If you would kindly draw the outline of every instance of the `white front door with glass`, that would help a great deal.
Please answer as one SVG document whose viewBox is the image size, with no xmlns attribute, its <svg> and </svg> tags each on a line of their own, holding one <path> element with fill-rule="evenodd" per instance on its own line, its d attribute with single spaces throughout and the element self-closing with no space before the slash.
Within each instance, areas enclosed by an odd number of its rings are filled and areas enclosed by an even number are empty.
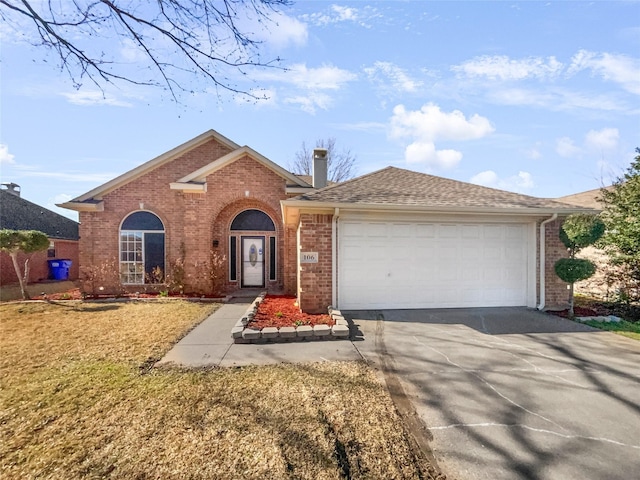
<svg viewBox="0 0 640 480">
<path fill-rule="evenodd" d="M 243 287 L 264 287 L 264 257 L 265 237 L 242 237 L 242 267 L 241 271 Z"/>
</svg>

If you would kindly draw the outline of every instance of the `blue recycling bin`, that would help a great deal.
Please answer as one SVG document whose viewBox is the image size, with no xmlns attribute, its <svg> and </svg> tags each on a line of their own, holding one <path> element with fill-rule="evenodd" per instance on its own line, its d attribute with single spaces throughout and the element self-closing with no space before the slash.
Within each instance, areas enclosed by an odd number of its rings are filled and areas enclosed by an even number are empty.
<svg viewBox="0 0 640 480">
<path fill-rule="evenodd" d="M 58 260 L 48 260 L 49 268 L 52 278 L 56 280 L 68 280 L 69 276 L 69 270 L 73 261 L 66 259 L 60 259 Z"/>
</svg>

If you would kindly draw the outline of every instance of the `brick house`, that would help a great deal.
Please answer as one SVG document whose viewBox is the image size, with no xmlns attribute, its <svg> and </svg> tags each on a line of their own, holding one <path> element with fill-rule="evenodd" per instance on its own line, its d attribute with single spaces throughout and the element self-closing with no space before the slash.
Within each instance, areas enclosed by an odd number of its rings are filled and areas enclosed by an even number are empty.
<svg viewBox="0 0 640 480">
<path fill-rule="evenodd" d="M 0 228 L 15 230 L 39 230 L 48 236 L 50 243 L 48 250 L 25 255 L 19 253 L 18 260 L 23 267 L 25 259 L 29 258 L 30 269 L 28 283 L 38 282 L 49 279 L 49 271 L 48 260 L 59 259 L 70 259 L 72 263 L 69 273 L 69 279 L 74 280 L 78 278 L 79 249 L 78 234 L 78 223 L 72 220 L 40 206 L 21 197 L 19 187 L 15 184 L 9 183 L 2 186 L 7 188 L 0 189 Z M 0 251 L 0 285 L 5 286 L 19 283 L 10 255 Z"/>
<path fill-rule="evenodd" d="M 187 291 L 206 293 L 258 288 L 296 294 L 304 312 L 323 312 L 330 303 L 342 309 L 489 306 L 542 306 L 564 302 L 567 287 L 553 274 L 552 264 L 566 252 L 556 236 L 562 216 L 585 209 L 545 199 L 525 196 L 391 167 L 343 183 L 326 186 L 326 150 L 314 151 L 314 180 L 292 174 L 247 146 L 242 147 L 211 130 L 61 206 L 80 212 L 80 273 L 107 289 L 157 289 L 179 284 Z M 103 273 L 96 278 L 96 267 Z"/>
</svg>

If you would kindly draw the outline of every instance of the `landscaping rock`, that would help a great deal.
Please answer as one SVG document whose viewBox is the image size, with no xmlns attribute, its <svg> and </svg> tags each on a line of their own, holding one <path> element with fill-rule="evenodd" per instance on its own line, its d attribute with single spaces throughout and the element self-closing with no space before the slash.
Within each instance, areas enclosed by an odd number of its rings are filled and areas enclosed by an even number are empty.
<svg viewBox="0 0 640 480">
<path fill-rule="evenodd" d="M 576 317 L 576 320 L 580 322 L 594 321 L 610 323 L 617 323 L 621 321 L 621 318 L 614 315 L 610 315 L 608 316 L 592 316 Z"/>
<path fill-rule="evenodd" d="M 313 335 L 318 337 L 322 337 L 330 335 L 331 331 L 331 327 L 328 325 L 321 324 L 319 325 L 315 325 L 313 328 Z"/>
<path fill-rule="evenodd" d="M 240 338 L 243 336 L 244 326 L 234 326 L 231 331 L 232 338 Z"/>
<path fill-rule="evenodd" d="M 296 332 L 298 337 L 311 337 L 315 334 L 312 327 L 307 325 L 304 325 L 296 327 Z"/>
<path fill-rule="evenodd" d="M 242 334 L 242 337 L 247 340 L 256 340 L 261 338 L 261 332 L 262 331 L 249 328 L 245 328 Z"/>
<path fill-rule="evenodd" d="M 262 338 L 277 338 L 279 334 L 278 329 L 277 327 L 266 327 L 262 329 Z"/>
<path fill-rule="evenodd" d="M 279 329 L 279 333 L 281 338 L 294 338 L 297 336 L 296 327 L 282 327 Z"/>
<path fill-rule="evenodd" d="M 332 327 L 331 331 L 331 335 L 335 337 L 348 337 L 350 333 L 349 327 L 348 326 L 336 324 Z"/>
</svg>

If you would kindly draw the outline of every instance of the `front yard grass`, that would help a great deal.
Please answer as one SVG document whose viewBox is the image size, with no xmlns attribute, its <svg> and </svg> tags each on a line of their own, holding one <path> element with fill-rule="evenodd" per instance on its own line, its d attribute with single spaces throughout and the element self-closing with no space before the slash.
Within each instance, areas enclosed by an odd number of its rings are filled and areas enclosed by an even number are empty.
<svg viewBox="0 0 640 480">
<path fill-rule="evenodd" d="M 603 330 L 609 331 L 640 341 L 640 323 L 635 323 L 624 320 L 617 322 L 605 322 L 590 320 L 581 323 Z"/>
<path fill-rule="evenodd" d="M 5 479 L 52 478 L 137 478 L 244 479 L 437 478 L 424 456 L 414 450 L 390 399 L 372 371 L 365 364 L 357 362 L 199 370 L 148 369 L 178 339 L 213 310 L 216 306 L 177 301 L 145 303 L 25 303 L 0 305 L 1 338 L 0 377 L 0 477 Z"/>
</svg>

